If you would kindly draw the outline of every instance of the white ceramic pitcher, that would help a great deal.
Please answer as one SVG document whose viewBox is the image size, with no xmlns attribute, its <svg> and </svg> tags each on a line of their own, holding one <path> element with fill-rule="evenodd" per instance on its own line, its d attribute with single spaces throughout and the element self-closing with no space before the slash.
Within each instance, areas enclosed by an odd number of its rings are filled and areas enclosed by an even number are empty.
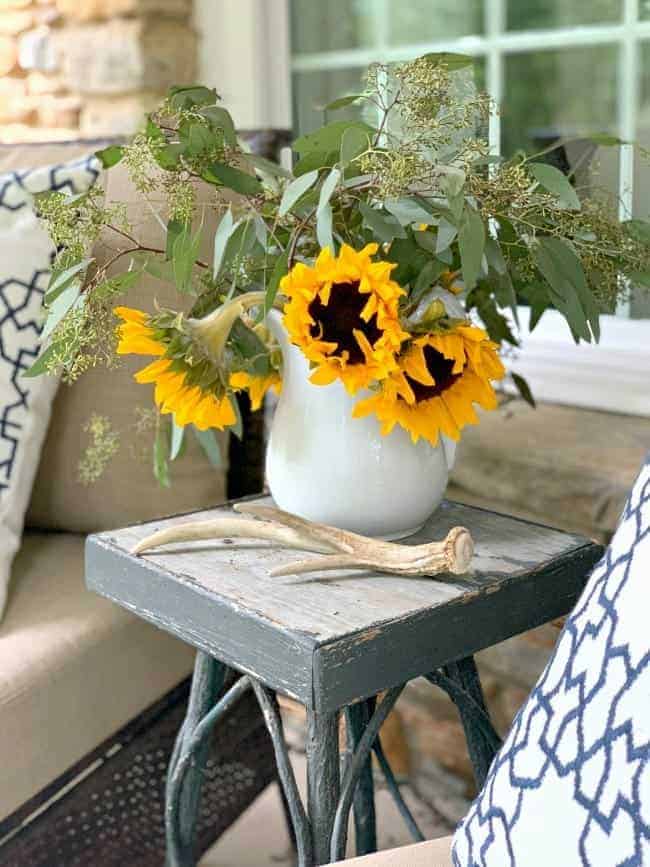
<svg viewBox="0 0 650 867">
<path fill-rule="evenodd" d="M 404 537 L 417 531 L 442 501 L 455 456 L 455 443 L 447 438 L 436 447 L 421 439 L 414 445 L 409 434 L 397 425 L 388 436 L 381 436 L 379 423 L 373 415 L 356 420 L 352 416 L 353 405 L 365 395 L 349 396 L 341 382 L 322 387 L 311 384 L 309 364 L 299 348 L 289 343 L 280 313 L 271 310 L 267 323 L 280 344 L 283 356 L 283 387 L 272 425 L 266 461 L 266 471 L 271 493 L 278 507 L 305 518 L 367 535 L 388 539 Z"/>
</svg>

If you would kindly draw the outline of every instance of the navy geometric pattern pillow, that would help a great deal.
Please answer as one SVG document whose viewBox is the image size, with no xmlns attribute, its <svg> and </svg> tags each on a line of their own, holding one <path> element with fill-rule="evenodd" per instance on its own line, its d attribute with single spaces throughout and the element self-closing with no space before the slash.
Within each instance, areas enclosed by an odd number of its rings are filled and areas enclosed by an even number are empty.
<svg viewBox="0 0 650 867">
<path fill-rule="evenodd" d="M 19 546 L 23 522 L 57 384 L 51 376 L 27 380 L 22 376 L 39 354 L 43 315 L 42 299 L 49 280 L 49 273 L 55 249 L 34 211 L 34 194 L 53 190 L 75 194 L 87 191 L 99 177 L 100 165 L 96 157 L 90 155 L 66 164 L 0 175 L 0 620 L 4 609 L 12 557 Z"/>
<path fill-rule="evenodd" d="M 602 867 L 650 865 L 650 458 L 635 484 L 613 540 L 600 563 L 596 567 L 576 607 L 566 623 L 553 656 L 526 703 L 520 711 L 480 793 L 454 836 L 453 857 L 455 867 Z"/>
</svg>

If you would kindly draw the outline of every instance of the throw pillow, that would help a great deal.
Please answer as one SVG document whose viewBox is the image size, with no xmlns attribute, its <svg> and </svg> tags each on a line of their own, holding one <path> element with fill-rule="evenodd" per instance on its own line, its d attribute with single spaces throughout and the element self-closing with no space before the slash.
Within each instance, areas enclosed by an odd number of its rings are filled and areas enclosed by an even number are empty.
<svg viewBox="0 0 650 867">
<path fill-rule="evenodd" d="M 14 171 L 0 175 L 0 619 L 4 611 L 12 559 L 19 545 L 24 518 L 57 384 L 55 378 L 24 379 L 23 374 L 38 356 L 42 323 L 42 297 L 47 286 L 54 248 L 46 232 L 37 219 L 34 209 L 34 194 L 50 191 L 65 191 L 73 194 L 87 191 L 97 180 L 100 170 L 99 162 L 91 155 L 69 163 L 30 170 Z"/>
<path fill-rule="evenodd" d="M 493 763 L 484 786 L 455 835 L 453 847 L 454 867 L 578 867 L 632 867 L 650 864 L 650 640 L 647 619 L 650 586 L 650 457 L 634 486 L 610 546 L 592 574 L 579 601 L 565 625 L 554 654 L 517 718 L 502 748 Z"/>
</svg>

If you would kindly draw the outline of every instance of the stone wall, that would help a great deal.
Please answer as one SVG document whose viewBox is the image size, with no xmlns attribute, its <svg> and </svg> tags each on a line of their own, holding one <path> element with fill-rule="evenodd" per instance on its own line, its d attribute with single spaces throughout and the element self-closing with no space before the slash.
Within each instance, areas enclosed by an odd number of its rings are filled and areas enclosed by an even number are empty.
<svg viewBox="0 0 650 867">
<path fill-rule="evenodd" d="M 197 53 L 197 38 L 191 24 L 192 0 L 0 0 L 0 138 L 5 141 L 32 141 L 128 134 L 138 127 L 145 112 L 153 107 L 171 84 L 186 83 L 194 79 Z"/>
</svg>

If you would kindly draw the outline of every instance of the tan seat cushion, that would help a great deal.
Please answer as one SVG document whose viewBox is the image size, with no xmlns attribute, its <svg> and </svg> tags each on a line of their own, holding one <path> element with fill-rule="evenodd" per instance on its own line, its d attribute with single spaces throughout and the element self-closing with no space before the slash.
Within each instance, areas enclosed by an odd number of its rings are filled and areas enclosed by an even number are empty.
<svg viewBox="0 0 650 867">
<path fill-rule="evenodd" d="M 217 469 L 211 467 L 191 431 L 186 437 L 186 454 L 170 466 L 171 488 L 161 488 L 153 476 L 152 465 L 153 429 L 137 434 L 138 410 L 153 408 L 153 385 L 137 385 L 132 374 L 145 366 L 151 358 L 128 356 L 120 368 L 113 370 L 99 367 L 89 371 L 70 387 L 62 384 L 56 398 L 27 517 L 27 527 L 66 530 L 73 532 L 93 532 L 171 514 L 206 508 L 222 502 L 226 494 L 227 436 L 220 436 L 223 466 Z M 138 238 L 144 244 L 165 248 L 165 235 L 155 216 L 131 182 L 124 166 L 118 165 L 105 175 L 106 201 L 126 203 L 128 217 Z M 85 487 L 78 479 L 78 463 L 90 440 L 83 430 L 93 412 L 106 416 L 120 437 L 120 448 L 99 480 Z M 116 303 L 154 312 L 154 302 L 179 308 L 179 297 L 174 287 L 145 274 L 135 287 Z M 92 251 L 97 262 L 106 261 L 115 251 L 115 235 L 107 231 Z M 214 200 L 214 189 L 206 185 L 198 189 L 199 202 Z M 207 244 L 210 220 L 216 225 L 216 215 L 206 208 L 205 224 Z M 148 199 L 163 211 L 162 194 L 151 194 Z"/>
<path fill-rule="evenodd" d="M 453 499 L 518 515 L 606 541 L 615 528 L 624 503 L 646 455 L 650 438 L 650 419 L 549 404 L 539 405 L 535 411 L 521 402 L 492 413 L 482 413 L 480 425 L 464 429 L 447 495 Z"/>
<path fill-rule="evenodd" d="M 14 563 L 11 605 L 0 628 L 0 819 L 4 818 L 180 681 L 191 670 L 193 653 L 189 647 L 117 606 L 87 591 L 84 585 L 84 538 L 70 534 L 28 533 Z"/>
<path fill-rule="evenodd" d="M 350 867 L 392 867 L 452 867 L 451 849 L 452 835 L 422 843 L 384 851 L 371 855 L 344 861 Z"/>
</svg>

